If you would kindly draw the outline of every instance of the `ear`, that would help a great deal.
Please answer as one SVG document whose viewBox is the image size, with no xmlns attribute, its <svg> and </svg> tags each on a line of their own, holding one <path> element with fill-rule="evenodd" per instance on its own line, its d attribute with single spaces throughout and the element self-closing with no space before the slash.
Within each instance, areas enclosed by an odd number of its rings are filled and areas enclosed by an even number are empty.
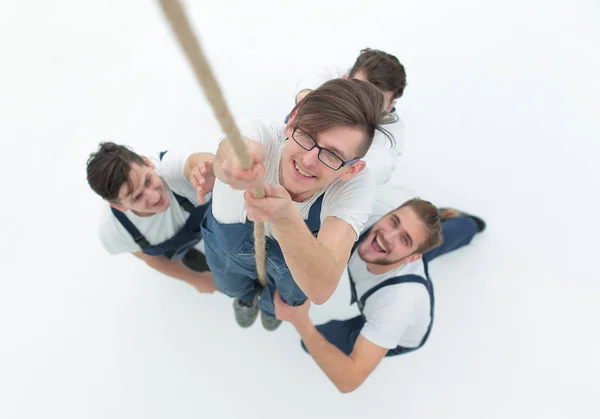
<svg viewBox="0 0 600 419">
<path fill-rule="evenodd" d="M 362 160 L 360 160 L 350 165 L 348 170 L 343 174 L 339 177 L 344 181 L 348 181 L 351 179 L 363 170 L 366 166 L 366 162 Z"/>
<path fill-rule="evenodd" d="M 121 204 L 117 203 L 119 202 L 112 201 L 108 201 L 110 206 L 122 212 L 128 211 L 126 210 L 129 208 L 127 208 Z"/>
<path fill-rule="evenodd" d="M 155 166 L 146 156 L 142 156 L 141 155 L 142 159 L 147 166 L 154 170 Z"/>
<path fill-rule="evenodd" d="M 422 258 L 422 254 L 420 253 L 416 253 L 411 255 L 406 258 L 406 263 L 410 263 L 418 260 Z"/>
<path fill-rule="evenodd" d="M 348 77 L 349 79 L 348 74 L 344 74 L 343 77 L 344 79 L 348 79 Z"/>
<path fill-rule="evenodd" d="M 389 107 L 388 107 L 387 111 L 390 112 L 391 112 L 393 108 L 394 109 L 395 106 L 397 101 L 395 100 L 391 102 Z"/>
</svg>

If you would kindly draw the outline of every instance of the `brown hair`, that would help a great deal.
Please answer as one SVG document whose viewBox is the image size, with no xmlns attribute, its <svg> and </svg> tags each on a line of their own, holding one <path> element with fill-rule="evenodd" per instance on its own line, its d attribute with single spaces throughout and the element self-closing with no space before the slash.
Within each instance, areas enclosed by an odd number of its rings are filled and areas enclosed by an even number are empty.
<svg viewBox="0 0 600 419">
<path fill-rule="evenodd" d="M 127 182 L 130 189 L 133 189 L 129 177 L 132 162 L 142 166 L 146 165 L 142 157 L 124 146 L 109 142 L 100 143 L 98 151 L 91 153 L 87 162 L 87 179 L 91 189 L 107 201 L 117 201 L 120 190 L 123 184 Z"/>
<path fill-rule="evenodd" d="M 443 239 L 441 231 L 441 219 L 437 207 L 427 201 L 418 198 L 414 198 L 406 202 L 396 209 L 407 207 L 412 209 L 423 223 L 427 231 L 428 235 L 425 241 L 414 251 L 422 254 L 438 246 L 442 243 Z"/>
<path fill-rule="evenodd" d="M 398 118 L 393 114 L 384 111 L 385 100 L 382 92 L 369 83 L 361 80 L 339 78 L 328 81 L 317 89 L 307 94 L 305 98 L 296 105 L 291 113 L 296 115 L 292 122 L 292 128 L 300 128 L 309 135 L 314 137 L 325 130 L 337 126 L 345 126 L 362 129 L 365 134 L 365 139 L 357 152 L 357 157 L 364 157 L 371 145 L 376 130 L 381 131 L 393 145 L 394 141 L 393 135 L 379 125 L 394 122 Z"/>
<path fill-rule="evenodd" d="M 395 56 L 382 51 L 367 48 L 362 50 L 355 62 L 349 73 L 349 77 L 354 77 L 358 71 L 364 71 L 368 81 L 383 91 L 392 92 L 392 98 L 396 99 L 402 96 L 407 83 L 406 80 L 406 73 L 404 67 Z"/>
</svg>

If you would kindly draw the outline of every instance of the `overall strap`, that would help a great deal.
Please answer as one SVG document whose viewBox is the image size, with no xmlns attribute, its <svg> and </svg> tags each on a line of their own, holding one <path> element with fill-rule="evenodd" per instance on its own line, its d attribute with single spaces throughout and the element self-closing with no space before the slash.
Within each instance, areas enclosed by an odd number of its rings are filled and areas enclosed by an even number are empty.
<svg viewBox="0 0 600 419">
<path fill-rule="evenodd" d="M 308 219 L 305 221 L 310 231 L 314 233 L 320 229 L 321 220 L 320 222 L 322 205 L 324 194 L 321 194 L 315 201 L 312 205 L 309 211 Z"/>
<path fill-rule="evenodd" d="M 357 297 L 356 286 L 349 269 L 348 268 L 348 273 L 350 285 L 351 295 L 351 300 L 350 304 L 352 304 L 358 301 Z"/>
<path fill-rule="evenodd" d="M 354 244 L 351 251 L 351 254 L 357 249 L 362 241 L 370 232 L 371 228 L 370 228 L 366 230 L 359 236 L 358 240 L 354 243 Z"/>
<path fill-rule="evenodd" d="M 149 246 L 151 245 L 143 235 L 126 216 L 124 213 L 118 210 L 111 206 L 111 210 L 113 214 L 125 229 L 127 230 L 134 240 L 142 249 Z"/>
<path fill-rule="evenodd" d="M 360 299 L 360 306 L 363 307 L 368 297 L 369 297 L 374 293 L 382 288 L 389 286 L 394 285 L 405 283 L 419 283 L 423 285 L 427 288 L 428 292 L 431 296 L 430 288 L 427 281 L 423 278 L 417 275 L 411 275 L 405 275 L 397 277 L 393 277 L 386 280 L 372 288 L 367 291 Z"/>
<path fill-rule="evenodd" d="M 195 206 L 186 198 L 177 194 L 176 193 L 172 191 L 175 197 L 179 204 L 183 209 L 189 213 L 193 210 L 194 210 Z M 164 156 L 168 151 L 169 150 L 166 150 L 159 153 L 159 158 L 162 162 L 162 160 Z"/>
</svg>

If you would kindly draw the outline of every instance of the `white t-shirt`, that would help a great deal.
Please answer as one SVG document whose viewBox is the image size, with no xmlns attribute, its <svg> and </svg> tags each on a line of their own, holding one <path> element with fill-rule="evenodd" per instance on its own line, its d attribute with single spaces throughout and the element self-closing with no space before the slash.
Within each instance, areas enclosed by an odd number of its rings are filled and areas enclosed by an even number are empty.
<svg viewBox="0 0 600 419">
<path fill-rule="evenodd" d="M 375 191 L 375 182 L 369 170 L 365 169 L 348 181 L 338 179 L 306 201 L 295 204 L 304 219 L 308 218 L 310 208 L 317 198 L 324 193 L 320 218 L 322 223 L 328 217 L 334 216 L 343 220 L 353 227 L 358 237 L 362 231 L 363 226 L 371 212 Z M 285 123 L 269 120 L 247 120 L 239 123 L 240 132 L 244 136 L 265 145 L 267 150 L 265 183 L 272 185 L 280 185 L 279 178 L 279 167 L 281 159 L 281 154 L 286 138 L 284 131 Z M 245 191 L 233 189 L 228 185 L 217 179 L 213 190 L 212 205 L 212 212 L 217 222 L 230 224 L 246 222 L 246 209 L 243 195 Z M 272 226 L 268 221 L 265 225 L 265 234 L 269 237 L 274 237 Z"/>
<path fill-rule="evenodd" d="M 184 175 L 184 167 L 187 157 L 192 153 L 185 153 L 169 150 L 163 157 L 162 161 L 157 157 L 149 157 L 155 166 L 155 170 L 165 183 L 170 199 L 170 205 L 165 211 L 146 217 L 141 217 L 129 210 L 124 213 L 127 217 L 152 245 L 158 244 L 172 238 L 186 222 L 190 214 L 181 207 L 174 196 L 173 192 L 188 199 L 194 205 L 200 205 L 195 189 Z M 112 212 L 109 205 L 105 204 L 105 210 L 102 215 L 99 227 L 100 238 L 103 245 L 110 254 L 131 253 L 142 251 L 140 246 L 136 244 L 129 232 L 125 229 Z M 199 250 L 203 251 L 203 244 L 199 243 L 194 246 Z M 206 194 L 206 200 L 210 199 L 210 194 Z"/>
<path fill-rule="evenodd" d="M 383 287 L 370 295 L 366 300 L 363 312 L 367 321 L 361 331 L 361 335 L 372 343 L 384 348 L 393 349 L 399 345 L 404 347 L 413 348 L 418 346 L 425 335 L 431 321 L 430 312 L 430 298 L 426 287 L 419 283 L 405 283 Z M 355 283 L 358 300 L 372 288 L 390 278 L 407 275 L 417 275 L 428 281 L 425 271 L 424 264 L 421 259 L 404 265 L 386 273 L 378 275 L 370 273 L 367 269 L 366 263 L 359 258 L 358 251 L 354 251 L 349 261 L 348 270 Z M 385 206 L 378 201 L 375 208 L 379 213 L 373 215 L 365 226 L 365 230 L 370 227 L 393 207 L 389 207 L 385 210 L 381 211 Z"/>
<path fill-rule="evenodd" d="M 388 181 L 396 167 L 397 159 L 401 156 L 404 146 L 404 124 L 399 115 L 396 122 L 382 125 L 382 127 L 388 131 L 394 136 L 395 142 L 394 148 L 389 140 L 380 132 L 376 130 L 373 142 L 367 154 L 363 159 L 367 162 L 367 166 L 373 170 L 376 178 L 377 184 L 380 185 Z M 299 79 L 296 85 L 296 96 L 302 89 L 309 89 L 314 90 L 329 80 L 342 77 L 349 72 L 341 68 L 329 67 L 324 67 L 316 69 Z"/>
</svg>

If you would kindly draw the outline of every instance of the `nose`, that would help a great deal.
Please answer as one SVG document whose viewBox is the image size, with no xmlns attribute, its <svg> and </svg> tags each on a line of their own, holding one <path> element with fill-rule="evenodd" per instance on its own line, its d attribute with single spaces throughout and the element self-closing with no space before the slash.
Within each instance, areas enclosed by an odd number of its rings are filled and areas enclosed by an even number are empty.
<svg viewBox="0 0 600 419">
<path fill-rule="evenodd" d="M 392 245 L 396 239 L 396 238 L 400 236 L 401 232 L 400 230 L 396 229 L 392 230 L 388 230 L 384 232 L 382 234 L 385 241 L 390 245 Z"/>
<path fill-rule="evenodd" d="M 152 206 L 156 204 L 159 201 L 160 197 L 160 190 L 148 190 L 146 191 L 147 197 L 147 202 L 148 206 Z"/>
<path fill-rule="evenodd" d="M 316 147 L 311 150 L 305 152 L 303 157 L 302 160 L 303 165 L 307 167 L 313 166 L 317 165 L 319 161 L 318 158 L 319 151 Z"/>
</svg>

